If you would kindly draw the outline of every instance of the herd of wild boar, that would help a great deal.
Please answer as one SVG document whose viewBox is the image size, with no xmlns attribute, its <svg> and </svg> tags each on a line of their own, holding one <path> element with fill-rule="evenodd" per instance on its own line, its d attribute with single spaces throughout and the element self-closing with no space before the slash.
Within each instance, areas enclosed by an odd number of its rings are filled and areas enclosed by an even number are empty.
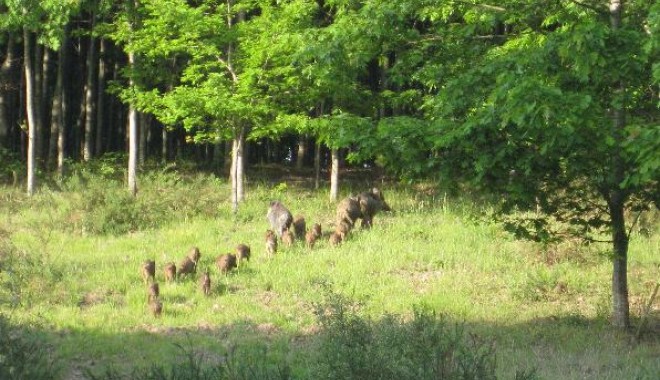
<svg viewBox="0 0 660 380">
<path fill-rule="evenodd" d="M 272 201 L 270 205 L 266 216 L 271 228 L 266 231 L 265 240 L 265 249 L 267 257 L 273 257 L 277 252 L 279 243 L 289 248 L 297 240 L 304 240 L 307 248 L 313 248 L 317 240 L 322 237 L 322 225 L 316 222 L 308 232 L 305 218 L 301 215 L 294 217 L 288 209 L 279 201 Z M 369 191 L 345 198 L 338 204 L 334 231 L 330 234 L 328 242 L 332 246 L 336 246 L 348 238 L 358 219 L 361 219 L 361 228 L 371 228 L 373 221 L 373 217 L 381 210 L 390 211 L 390 206 L 386 203 L 382 191 L 374 187 Z M 197 247 L 193 247 L 179 263 L 169 262 L 164 265 L 163 274 L 166 282 L 172 282 L 182 277 L 195 275 L 197 271 L 197 266 L 201 256 L 201 252 Z M 147 285 L 148 308 L 154 316 L 160 316 L 163 309 L 163 304 L 160 298 L 159 286 L 156 280 L 156 263 L 152 260 L 147 260 L 142 264 L 141 271 L 142 278 Z M 250 247 L 245 244 L 237 244 L 234 253 L 228 253 L 218 256 L 215 261 L 219 273 L 225 274 L 237 267 L 244 261 L 249 261 L 251 252 Z M 199 278 L 200 291 L 207 296 L 211 293 L 211 279 L 208 269 Z"/>
</svg>

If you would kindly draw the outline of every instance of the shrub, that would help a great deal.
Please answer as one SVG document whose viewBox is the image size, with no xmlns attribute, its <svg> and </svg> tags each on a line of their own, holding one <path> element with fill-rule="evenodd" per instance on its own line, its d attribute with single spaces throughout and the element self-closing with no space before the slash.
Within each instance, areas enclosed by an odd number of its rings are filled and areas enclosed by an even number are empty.
<svg viewBox="0 0 660 380">
<path fill-rule="evenodd" d="M 144 380 L 161 379 L 237 379 L 260 379 L 271 380 L 306 379 L 315 380 L 319 379 L 366 380 L 374 379 L 419 380 L 432 379 L 455 380 L 483 380 L 496 379 L 496 361 L 494 345 L 489 341 L 465 332 L 463 325 L 450 323 L 446 319 L 423 307 L 416 308 L 410 322 L 394 316 L 387 316 L 378 322 L 360 316 L 355 312 L 356 305 L 340 295 L 328 291 L 325 301 L 314 306 L 321 329 L 309 346 L 300 347 L 288 357 L 296 357 L 309 368 L 302 368 L 294 374 L 287 359 L 270 357 L 267 346 L 239 347 L 227 354 L 221 364 L 206 365 L 193 348 L 180 347 L 182 355 L 170 366 L 158 364 L 144 369 L 132 369 L 126 375 L 110 367 L 100 374 L 88 373 L 89 378 L 97 380 L 132 379 Z M 538 377 L 533 371 L 516 371 L 515 380 L 533 380 Z"/>
<path fill-rule="evenodd" d="M 102 162 L 93 164 L 89 167 L 78 168 L 65 181 L 62 187 L 73 194 L 69 208 L 69 218 L 74 222 L 66 224 L 71 228 L 91 234 L 122 234 L 133 231 L 159 227 L 176 219 L 185 219 L 200 215 L 214 217 L 218 215 L 219 209 L 218 205 L 223 203 L 227 197 L 224 192 L 218 189 L 223 184 L 211 175 L 185 175 L 178 172 L 174 166 L 161 170 L 154 170 L 140 174 L 137 197 L 132 197 L 124 186 L 123 181 L 118 179 L 117 170 L 113 170 L 112 162 L 109 158 Z"/>
<path fill-rule="evenodd" d="M 0 354 L 0 379 L 12 380 L 35 379 L 46 380 L 56 378 L 57 372 L 53 360 L 49 358 L 48 350 L 30 333 L 11 325 L 7 320 L 4 315 L 0 314 Z"/>
<path fill-rule="evenodd" d="M 317 307 L 316 312 L 321 327 L 317 360 L 318 366 L 315 378 L 336 379 L 459 379 L 463 380 L 474 379 L 486 380 L 496 378 L 495 371 L 496 367 L 495 352 L 492 343 L 472 335 L 467 335 L 461 325 L 448 323 L 445 318 L 439 317 L 433 312 L 424 308 L 415 308 L 412 320 L 407 322 L 393 316 L 387 316 L 381 320 L 375 321 L 358 316 L 354 310 L 355 308 L 342 297 L 331 293 L 329 301 L 321 307 Z"/>
<path fill-rule="evenodd" d="M 0 161 L 3 165 L 0 165 L 0 183 L 6 183 L 15 185 L 18 179 L 19 173 L 23 173 L 24 169 L 24 166 L 21 162 L 18 155 L 4 148 L 0 147 Z"/>
<path fill-rule="evenodd" d="M 205 365 L 200 355 L 195 353 L 193 347 L 178 346 L 180 354 L 176 364 L 170 366 L 155 364 L 147 368 L 131 369 L 127 375 L 114 368 L 106 368 L 102 373 L 95 373 L 91 371 L 86 371 L 86 377 L 92 380 L 117 380 L 121 379 L 142 380 L 247 380 L 253 379 L 268 380 L 287 380 L 292 379 L 288 365 L 281 366 L 269 362 L 264 350 L 253 350 L 249 353 L 238 351 L 228 355 L 225 361 L 216 365 Z"/>
</svg>

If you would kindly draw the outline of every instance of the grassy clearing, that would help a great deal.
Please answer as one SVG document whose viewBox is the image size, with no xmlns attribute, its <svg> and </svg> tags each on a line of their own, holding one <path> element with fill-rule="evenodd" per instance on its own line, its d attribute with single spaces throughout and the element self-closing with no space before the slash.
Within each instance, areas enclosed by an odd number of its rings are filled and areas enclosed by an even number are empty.
<svg viewBox="0 0 660 380">
<path fill-rule="evenodd" d="M 570 242 L 546 248 L 512 239 L 495 224 L 475 220 L 471 215 L 487 211 L 486 206 L 471 203 L 467 198 L 449 197 L 437 189 L 387 184 L 381 186 L 394 212 L 377 215 L 372 231 L 356 230 L 344 245 L 332 249 L 325 238 L 311 251 L 300 245 L 281 251 L 274 259 L 266 259 L 263 235 L 268 226 L 265 215 L 269 200 L 280 199 L 296 214 L 304 214 L 309 224 L 319 221 L 328 232 L 334 222 L 334 207 L 325 191 L 316 191 L 290 177 L 273 181 L 250 181 L 247 200 L 236 217 L 230 212 L 228 183 L 208 175 L 185 175 L 173 171 L 152 173 L 142 177 L 138 202 L 127 199 L 116 173 L 105 177 L 83 173 L 27 199 L 18 189 L 0 188 L 0 228 L 4 269 L 1 273 L 0 310 L 13 325 L 36 326 L 34 333 L 56 355 L 61 378 L 79 378 L 87 371 L 98 373 L 109 365 L 119 371 L 172 362 L 185 346 L 208 366 L 223 362 L 240 350 L 253 350 L 270 362 L 286 362 L 293 378 L 309 378 L 316 363 L 314 348 L 322 338 L 319 306 L 329 308 L 328 293 L 349 299 L 350 312 L 366 321 L 376 331 L 392 331 L 415 319 L 413 309 L 421 307 L 462 325 L 468 335 L 495 344 L 499 378 L 515 378 L 517 371 L 533 369 L 543 379 L 650 379 L 660 372 L 659 300 L 654 307 L 655 313 L 640 342 L 608 327 L 611 269 L 606 246 L 581 246 Z M 631 241 L 629 266 L 632 314 L 637 319 L 660 273 L 660 240 L 657 223 L 652 220 Z M 203 297 L 194 278 L 166 285 L 161 270 L 166 261 L 179 261 L 193 245 L 202 251 L 200 268 L 212 271 L 212 296 Z M 146 290 L 138 272 L 141 262 L 155 258 L 164 306 L 163 318 L 155 319 L 146 310 Z M 252 246 L 253 260 L 227 276 L 220 275 L 214 265 L 215 256 L 231 251 L 238 242 Z M 400 319 L 400 324 L 386 324 L 390 315 Z M 383 348 L 375 343 L 376 359 Z"/>
</svg>

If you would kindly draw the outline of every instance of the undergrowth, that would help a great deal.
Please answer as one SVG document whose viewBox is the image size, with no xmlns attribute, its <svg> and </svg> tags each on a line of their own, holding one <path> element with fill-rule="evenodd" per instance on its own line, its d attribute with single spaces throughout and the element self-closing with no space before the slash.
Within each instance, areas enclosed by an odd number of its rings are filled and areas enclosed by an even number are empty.
<svg viewBox="0 0 660 380">
<path fill-rule="evenodd" d="M 612 332 L 607 323 L 611 311 L 610 290 L 611 265 L 605 244 L 588 246 L 574 242 L 546 246 L 513 240 L 499 225 L 476 217 L 490 206 L 475 202 L 469 194 L 457 198 L 438 186 L 380 183 L 394 212 L 379 214 L 372 230 L 356 229 L 342 246 L 331 248 L 326 235 L 312 250 L 299 243 L 290 248 L 282 247 L 274 259 L 266 259 L 263 234 L 267 228 L 266 207 L 272 199 L 281 199 L 294 214 L 303 213 L 309 223 L 321 222 L 327 235 L 333 230 L 336 203 L 329 201 L 327 189 L 316 190 L 298 178 L 247 178 L 247 198 L 236 215 L 231 212 L 228 181 L 212 174 L 191 171 L 179 164 L 140 172 L 138 197 L 129 196 L 124 182 L 125 170 L 113 162 L 94 162 L 87 166 L 72 166 L 65 178 L 44 182 L 36 195 L 28 198 L 20 187 L 0 187 L 0 310 L 12 324 L 10 336 L 22 338 L 25 360 L 41 346 L 63 362 L 64 379 L 85 373 L 95 379 L 436 379 L 631 378 L 658 368 L 650 358 L 657 352 L 657 309 L 652 309 L 639 346 L 629 348 L 626 337 Z M 162 281 L 162 264 L 180 260 L 193 244 L 203 251 L 200 268 L 209 269 L 214 282 L 211 296 L 201 296 L 196 278 L 160 284 L 164 310 L 161 318 L 153 318 L 145 307 L 144 285 L 137 270 L 146 258 L 158 261 L 157 280 Z M 630 269 L 631 311 L 640 314 L 657 279 L 657 232 L 657 217 L 642 215 L 631 240 Z M 253 246 L 252 260 L 231 274 L 219 274 L 214 262 L 217 255 L 231 251 L 238 242 Z M 341 197 L 370 186 L 363 182 L 342 182 Z M 43 323 L 49 327 L 41 331 L 45 341 L 16 327 Z M 194 342 L 185 345 L 188 334 Z"/>
<path fill-rule="evenodd" d="M 179 356 L 173 365 L 154 364 L 145 368 L 139 368 L 126 371 L 111 366 L 97 372 L 87 371 L 87 376 L 94 380 L 107 380 L 130 379 L 143 380 L 244 379 L 285 380 L 294 379 L 419 380 L 432 379 L 455 380 L 483 380 L 496 379 L 496 350 L 493 342 L 473 334 L 466 333 L 462 325 L 450 322 L 430 309 L 423 307 L 415 308 L 411 320 L 406 321 L 390 314 L 376 321 L 359 315 L 352 301 L 326 287 L 324 301 L 316 305 L 315 312 L 320 330 L 313 340 L 311 350 L 293 352 L 293 356 L 304 356 L 308 367 L 296 373 L 286 357 L 282 359 L 270 357 L 268 346 L 235 348 L 225 353 L 224 359 L 220 364 L 208 365 L 192 346 L 178 346 Z M 517 370 L 515 380 L 530 380 L 538 378 L 533 370 Z"/>
<path fill-rule="evenodd" d="M 58 378 L 58 369 L 53 358 L 51 357 L 47 347 L 32 334 L 24 329 L 10 324 L 4 315 L 0 312 L 0 379 L 9 380 L 23 380 L 27 379 L 44 380 L 54 379 Z"/>
<path fill-rule="evenodd" d="M 200 175 L 187 176 L 180 173 L 173 166 L 165 169 L 149 171 L 141 174 L 138 186 L 138 197 L 131 196 L 124 185 L 123 176 L 118 179 L 117 173 L 105 168 L 106 175 L 99 175 L 93 170 L 78 170 L 62 182 L 62 189 L 74 197 L 76 201 L 68 203 L 66 216 L 69 223 L 64 224 L 70 231 L 88 234 L 106 234 L 119 235 L 140 230 L 158 228 L 177 219 L 186 219 L 198 216 L 214 217 L 218 215 L 218 205 L 226 201 L 226 192 L 218 190 L 222 186 L 221 181 L 212 176 Z"/>
</svg>

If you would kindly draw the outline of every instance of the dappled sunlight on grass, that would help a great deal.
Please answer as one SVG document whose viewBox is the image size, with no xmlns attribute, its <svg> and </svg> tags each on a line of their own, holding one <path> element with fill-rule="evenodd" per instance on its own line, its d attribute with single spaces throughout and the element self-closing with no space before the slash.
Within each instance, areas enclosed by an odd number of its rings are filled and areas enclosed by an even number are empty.
<svg viewBox="0 0 660 380">
<path fill-rule="evenodd" d="M 652 357 L 660 350 L 657 325 L 657 306 L 647 332 L 651 337 L 639 345 L 631 344 L 628 336 L 611 332 L 608 322 L 611 266 L 602 245 L 585 246 L 568 243 L 543 247 L 533 243 L 514 240 L 495 223 L 473 217 L 482 205 L 451 197 L 438 189 L 384 184 L 383 189 L 394 212 L 377 214 L 372 229 L 355 229 L 339 247 L 330 247 L 327 235 L 334 229 L 335 205 L 327 200 L 327 195 L 287 182 L 250 182 L 248 197 L 234 216 L 224 195 L 229 187 L 223 180 L 203 178 L 186 179 L 204 200 L 196 203 L 189 191 L 168 190 L 145 179 L 140 197 L 156 197 L 159 191 L 169 191 L 167 204 L 146 199 L 164 219 L 143 215 L 148 224 L 119 233 L 85 230 L 70 220 L 75 213 L 80 221 L 93 215 L 74 204 L 84 195 L 84 188 L 71 188 L 76 196 L 45 190 L 33 200 L 0 205 L 0 227 L 15 259 L 9 262 L 22 278 L 4 278 L 3 299 L 13 299 L 13 307 L 3 303 L 0 309 L 14 323 L 39 325 L 60 360 L 70 366 L 97 368 L 101 361 L 128 369 L 130 360 L 145 365 L 173 355 L 178 345 L 192 338 L 197 348 L 212 358 L 224 357 L 228 348 L 250 341 L 269 344 L 281 356 L 287 356 L 286 349 L 304 349 L 314 342 L 319 327 L 313 306 L 321 302 L 326 288 L 353 301 L 356 315 L 376 321 L 389 314 L 408 319 L 420 304 L 497 343 L 498 371 L 512 379 L 512 363 L 538 369 L 542 378 L 627 378 L 659 367 Z M 281 246 L 274 258 L 267 258 L 263 234 L 269 227 L 265 217 L 269 200 L 280 199 L 294 215 L 303 214 L 309 226 L 317 221 L 323 225 L 324 235 L 311 251 L 300 242 L 289 248 Z M 631 312 L 638 319 L 659 271 L 657 234 L 634 237 L 630 250 Z M 203 253 L 197 267 L 211 272 L 212 290 L 208 298 L 201 293 L 196 275 L 166 284 L 161 270 L 167 261 L 179 262 L 193 245 Z M 163 310 L 161 318 L 155 318 L 148 312 L 146 287 L 139 273 L 141 263 L 148 259 L 155 260 Z M 227 275 L 219 273 L 214 258 L 232 251 L 239 242 L 252 247 L 252 259 Z M 0 189 L 2 197 L 13 200 L 13 189 Z M 118 186 L 108 186 L 109 196 L 124 190 Z M 127 226 L 114 224 L 119 232 Z M 621 349 L 625 354 L 612 360 Z"/>
</svg>

